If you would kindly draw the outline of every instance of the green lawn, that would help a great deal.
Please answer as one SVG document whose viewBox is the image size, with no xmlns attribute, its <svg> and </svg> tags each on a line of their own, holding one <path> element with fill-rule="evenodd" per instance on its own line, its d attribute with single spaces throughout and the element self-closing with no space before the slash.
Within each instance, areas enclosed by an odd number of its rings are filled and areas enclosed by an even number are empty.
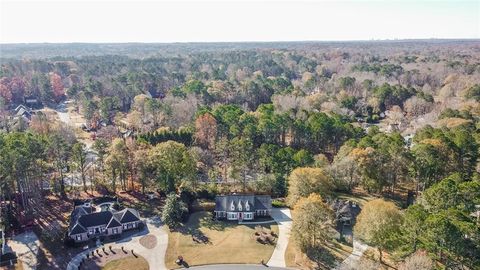
<svg viewBox="0 0 480 270">
<path fill-rule="evenodd" d="M 239 225 L 235 222 L 221 221 L 216 221 L 212 220 L 212 214 L 207 212 L 196 212 L 191 215 L 187 223 L 176 231 L 169 233 L 169 241 L 166 256 L 166 264 L 167 268 L 179 268 L 174 262 L 180 254 L 190 266 L 208 264 L 231 263 L 246 263 L 259 264 L 263 259 L 266 263 L 270 258 L 274 249 L 274 245 L 264 244 L 258 243 L 255 239 L 255 225 Z M 269 224 L 262 224 L 265 231 L 273 230 L 278 236 L 278 226 L 274 223 Z M 209 240 L 205 243 L 198 243 L 193 241 L 192 234 L 196 235 Z"/>
<path fill-rule="evenodd" d="M 133 270 L 131 269 L 138 270 L 149 270 L 149 265 L 147 261 L 142 257 L 140 257 L 136 258 L 131 256 L 124 258 L 108 262 L 100 269 L 105 270 Z"/>
<path fill-rule="evenodd" d="M 350 194 L 348 193 L 339 193 L 335 194 L 338 199 L 347 200 L 352 201 L 358 203 L 361 207 L 367 202 L 376 199 L 377 197 L 371 195 L 363 192 L 354 192 Z"/>
</svg>

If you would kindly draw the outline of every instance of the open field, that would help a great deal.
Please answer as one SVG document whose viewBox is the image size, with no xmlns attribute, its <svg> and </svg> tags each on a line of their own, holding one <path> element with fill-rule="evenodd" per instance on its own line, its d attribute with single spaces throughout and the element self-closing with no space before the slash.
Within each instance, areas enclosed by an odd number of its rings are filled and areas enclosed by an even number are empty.
<svg viewBox="0 0 480 270">
<path fill-rule="evenodd" d="M 129 270 L 133 269 L 138 270 L 149 270 L 149 266 L 147 261 L 143 258 L 141 257 L 137 258 L 133 257 L 129 257 L 121 259 L 120 259 L 109 262 L 103 267 L 100 269 L 105 270 Z"/>
<path fill-rule="evenodd" d="M 180 254 L 190 266 L 194 265 L 232 263 L 242 263 L 259 264 L 263 259 L 266 263 L 273 253 L 274 245 L 262 244 L 255 241 L 255 225 L 239 225 L 235 222 L 221 221 L 216 221 L 212 220 L 211 213 L 203 212 L 196 212 L 191 215 L 187 223 L 176 231 L 169 232 L 169 240 L 166 258 L 166 264 L 167 268 L 179 268 L 174 262 Z M 274 223 L 270 224 L 262 224 L 265 230 L 271 230 L 278 236 L 278 226 Z M 192 240 L 192 234 L 198 235 L 202 235 L 209 240 L 205 243 L 197 243 Z"/>
</svg>

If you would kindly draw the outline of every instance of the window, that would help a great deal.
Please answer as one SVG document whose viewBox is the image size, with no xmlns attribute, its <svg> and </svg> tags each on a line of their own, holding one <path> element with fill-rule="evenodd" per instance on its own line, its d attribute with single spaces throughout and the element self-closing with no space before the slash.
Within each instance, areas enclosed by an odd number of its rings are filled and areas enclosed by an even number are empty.
<svg viewBox="0 0 480 270">
<path fill-rule="evenodd" d="M 250 205 L 248 201 L 248 199 L 245 204 L 245 207 L 246 211 L 250 211 Z"/>
<path fill-rule="evenodd" d="M 233 200 L 231 201 L 230 210 L 232 211 L 236 210 L 235 209 L 234 201 Z"/>
<path fill-rule="evenodd" d="M 113 231 L 114 234 L 117 234 L 118 233 L 118 229 L 116 228 L 114 228 Z"/>
<path fill-rule="evenodd" d="M 77 235 L 76 238 L 77 241 L 81 241 L 82 240 L 82 236 L 81 235 Z"/>
<path fill-rule="evenodd" d="M 132 225 L 134 229 L 136 226 L 136 224 L 134 223 Z"/>
<path fill-rule="evenodd" d="M 242 205 L 241 200 L 239 200 L 238 205 L 238 210 L 241 211 L 242 211 Z"/>
</svg>

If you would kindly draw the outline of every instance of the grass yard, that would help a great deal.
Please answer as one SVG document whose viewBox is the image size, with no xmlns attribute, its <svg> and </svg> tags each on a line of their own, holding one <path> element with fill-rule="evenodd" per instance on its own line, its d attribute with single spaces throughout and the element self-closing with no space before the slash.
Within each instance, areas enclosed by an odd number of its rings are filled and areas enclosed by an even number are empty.
<svg viewBox="0 0 480 270">
<path fill-rule="evenodd" d="M 297 269 L 318 269 L 315 259 L 304 253 L 300 249 L 296 244 L 292 236 L 289 241 L 285 255 L 286 266 Z M 323 245 L 324 251 L 323 261 L 334 261 L 341 262 L 350 255 L 353 250 L 352 246 L 333 240 L 328 243 Z M 293 220 L 295 216 L 295 211 L 291 210 Z M 320 268 L 322 269 L 326 267 Z"/>
<path fill-rule="evenodd" d="M 293 239 L 290 239 L 287 248 L 285 255 L 286 266 L 297 269 L 316 269 L 316 263 L 298 248 Z M 329 255 L 324 257 L 329 257 L 337 262 L 341 262 L 349 256 L 353 250 L 351 246 L 335 241 L 333 241 L 326 245 L 323 246 Z"/>
<path fill-rule="evenodd" d="M 187 264 L 191 266 L 197 265 L 227 263 L 246 263 L 259 264 L 263 259 L 266 263 L 270 258 L 273 252 L 275 245 L 261 244 L 255 241 L 255 225 L 239 225 L 235 222 L 221 221 L 212 220 L 212 214 L 208 212 L 196 212 L 191 215 L 187 223 L 176 231 L 169 232 L 169 238 L 168 247 L 166 255 L 166 264 L 167 268 L 179 268 L 174 262 L 180 254 L 183 257 Z M 278 236 L 278 226 L 274 223 L 270 224 L 261 224 L 266 231 L 272 230 Z M 201 236 L 206 239 L 205 243 L 198 243 L 193 240 L 192 235 Z"/>
<path fill-rule="evenodd" d="M 343 200 L 350 200 L 350 201 L 358 203 L 361 207 L 367 202 L 375 199 L 378 198 L 366 192 L 359 188 L 357 188 L 353 190 L 351 194 L 345 193 L 338 193 L 337 192 L 336 197 Z"/>
<path fill-rule="evenodd" d="M 382 254 L 382 261 L 381 265 L 383 266 L 383 269 L 397 269 L 398 265 L 394 258 L 387 251 L 383 251 Z M 381 261 L 380 260 L 380 254 L 376 248 L 368 247 L 363 256 L 365 259 L 377 262 Z"/>
<path fill-rule="evenodd" d="M 133 269 L 138 270 L 149 270 L 149 265 L 147 261 L 142 257 L 134 258 L 136 257 L 128 257 L 124 258 L 108 262 L 100 269 L 105 270 L 129 270 Z"/>
</svg>

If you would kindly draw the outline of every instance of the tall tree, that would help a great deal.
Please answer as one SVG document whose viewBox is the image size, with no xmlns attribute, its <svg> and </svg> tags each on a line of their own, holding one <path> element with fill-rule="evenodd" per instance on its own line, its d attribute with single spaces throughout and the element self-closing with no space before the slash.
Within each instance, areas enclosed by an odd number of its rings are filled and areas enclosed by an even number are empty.
<svg viewBox="0 0 480 270">
<path fill-rule="evenodd" d="M 63 84 L 61 76 L 56 73 L 52 73 L 50 76 L 50 82 L 53 92 L 54 97 L 57 102 L 64 97 L 65 93 L 65 89 Z"/>
<path fill-rule="evenodd" d="M 118 139 L 114 139 L 110 147 L 109 148 L 108 155 L 105 160 L 111 179 L 111 185 L 114 193 L 116 192 L 117 182 L 117 177 L 120 181 L 123 190 L 127 190 L 128 163 L 128 151 L 125 143 L 123 139 L 116 138 Z"/>
<path fill-rule="evenodd" d="M 86 152 L 85 144 L 81 142 L 78 142 L 72 146 L 72 157 L 75 167 L 78 171 L 80 174 L 85 192 L 87 191 L 86 178 L 87 155 L 87 150 Z"/>
<path fill-rule="evenodd" d="M 188 209 L 186 205 L 183 201 L 179 199 L 175 193 L 170 193 L 169 195 L 168 193 L 162 212 L 162 220 L 168 227 L 172 228 L 179 223 L 188 211 Z"/>
<path fill-rule="evenodd" d="M 323 196 L 328 196 L 331 192 L 333 188 L 332 182 L 330 178 L 322 169 L 318 168 L 298 168 L 292 171 L 288 179 L 289 180 L 289 184 L 287 202 L 292 208 L 302 197 L 306 197 L 313 193 L 319 194 Z"/>
<path fill-rule="evenodd" d="M 168 192 L 174 191 L 183 182 L 190 183 L 194 180 L 196 168 L 196 163 L 190 152 L 188 150 L 183 144 L 172 141 L 168 141 L 166 142 L 160 143 L 153 147 L 149 152 L 149 162 L 152 169 L 153 169 L 154 175 L 158 185 L 164 190 Z"/>
<path fill-rule="evenodd" d="M 398 208 L 393 203 L 385 201 L 381 199 L 376 199 L 365 204 L 360 214 L 358 215 L 354 229 L 354 234 L 367 243 L 377 247 L 380 254 L 380 261 L 382 261 L 383 255 L 382 250 L 393 250 L 398 244 L 402 222 L 402 216 Z"/>
<path fill-rule="evenodd" d="M 217 123 L 215 118 L 209 113 L 205 113 L 198 116 L 195 122 L 195 131 L 196 129 L 195 137 L 196 143 L 201 146 L 207 149 L 211 149 L 215 144 L 217 133 Z"/>
<path fill-rule="evenodd" d="M 292 227 L 292 234 L 293 238 L 304 252 L 309 249 L 316 248 L 318 244 L 330 238 L 333 224 L 333 212 L 323 201 L 320 195 L 312 193 L 308 197 L 300 199 L 295 205 L 295 216 Z"/>
</svg>

